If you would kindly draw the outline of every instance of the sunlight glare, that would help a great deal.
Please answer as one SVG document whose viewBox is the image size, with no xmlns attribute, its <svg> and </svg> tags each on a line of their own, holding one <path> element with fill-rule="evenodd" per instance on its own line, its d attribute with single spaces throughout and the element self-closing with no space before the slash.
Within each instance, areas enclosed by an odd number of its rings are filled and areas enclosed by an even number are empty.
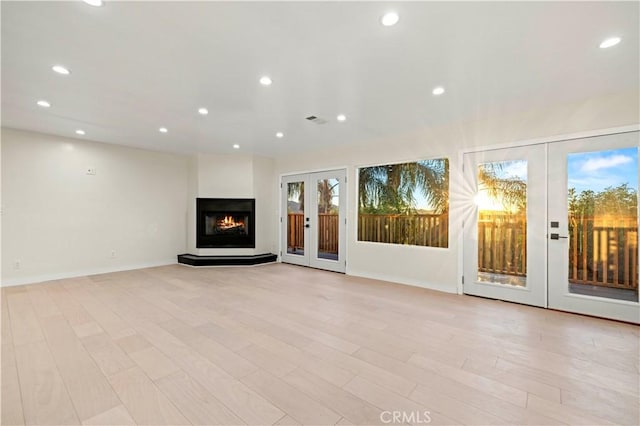
<svg viewBox="0 0 640 426">
<path fill-rule="evenodd" d="M 501 201 L 493 197 L 491 197 L 487 190 L 480 189 L 473 198 L 475 204 L 480 211 L 506 211 L 505 207 Z"/>
</svg>

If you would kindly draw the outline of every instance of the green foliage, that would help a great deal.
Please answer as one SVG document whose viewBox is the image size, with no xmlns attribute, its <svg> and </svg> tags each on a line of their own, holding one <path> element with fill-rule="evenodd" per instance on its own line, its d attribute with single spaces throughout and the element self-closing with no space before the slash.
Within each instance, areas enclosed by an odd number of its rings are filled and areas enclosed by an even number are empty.
<svg viewBox="0 0 640 426">
<path fill-rule="evenodd" d="M 339 183 L 337 180 L 323 179 L 318 181 L 317 187 L 318 195 L 318 213 L 325 214 L 338 214 L 339 207 L 333 204 L 334 192 Z"/>
<path fill-rule="evenodd" d="M 331 179 L 324 179 L 318 181 L 317 189 L 318 193 L 318 213 L 337 214 L 338 212 L 338 206 L 332 204 L 335 193 L 335 191 L 339 184 L 339 182 Z M 287 185 L 287 197 L 288 201 L 292 201 L 297 200 L 297 207 L 296 212 L 304 211 L 304 190 L 305 192 L 304 182 L 289 182 Z M 288 212 L 293 213 L 292 209 L 288 206 Z"/>
<path fill-rule="evenodd" d="M 573 188 L 569 188 L 568 195 L 569 211 L 572 216 L 601 216 L 605 215 L 618 216 L 636 216 L 638 209 L 638 196 L 637 191 L 626 183 L 614 187 L 608 187 L 598 193 L 591 190 L 584 190 L 579 193 Z"/>
<path fill-rule="evenodd" d="M 304 211 L 304 182 L 288 182 L 287 185 L 287 200 L 291 201 L 297 198 L 299 207 L 298 207 L 297 211 Z M 288 212 L 291 213 L 290 209 L 288 206 Z"/>
<path fill-rule="evenodd" d="M 419 191 L 432 206 L 437 213 L 444 213 L 448 211 L 449 199 L 449 167 L 447 159 L 439 159 L 435 160 L 425 160 L 416 162 L 359 168 L 359 212 L 367 214 L 414 214 L 416 210 L 415 192 Z"/>
</svg>

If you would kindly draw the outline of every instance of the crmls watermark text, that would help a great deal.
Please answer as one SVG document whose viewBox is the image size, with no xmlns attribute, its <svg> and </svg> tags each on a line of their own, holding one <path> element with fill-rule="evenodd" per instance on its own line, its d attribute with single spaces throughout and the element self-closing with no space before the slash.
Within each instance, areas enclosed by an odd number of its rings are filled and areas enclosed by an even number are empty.
<svg viewBox="0 0 640 426">
<path fill-rule="evenodd" d="M 380 415 L 380 419 L 382 423 L 389 424 L 404 424 L 408 423 L 413 424 L 429 424 L 431 421 L 430 411 L 401 411 L 383 411 Z"/>
</svg>

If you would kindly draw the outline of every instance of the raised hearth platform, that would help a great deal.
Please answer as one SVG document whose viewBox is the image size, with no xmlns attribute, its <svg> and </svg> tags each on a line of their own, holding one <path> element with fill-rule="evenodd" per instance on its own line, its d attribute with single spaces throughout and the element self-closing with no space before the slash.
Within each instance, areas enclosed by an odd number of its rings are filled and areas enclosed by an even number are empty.
<svg viewBox="0 0 640 426">
<path fill-rule="evenodd" d="M 267 254 L 251 255 L 230 255 L 208 256 L 202 256 L 190 254 L 186 254 L 178 255 L 178 263 L 193 266 L 246 266 L 276 262 L 277 260 L 277 254 L 268 253 Z"/>
</svg>

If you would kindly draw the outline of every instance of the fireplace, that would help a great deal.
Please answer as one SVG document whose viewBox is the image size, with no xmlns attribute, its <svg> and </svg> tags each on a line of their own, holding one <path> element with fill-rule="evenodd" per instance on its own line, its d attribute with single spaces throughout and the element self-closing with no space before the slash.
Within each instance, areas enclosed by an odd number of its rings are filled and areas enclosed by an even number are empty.
<svg viewBox="0 0 640 426">
<path fill-rule="evenodd" d="M 208 198 L 196 198 L 197 223 L 196 230 L 197 234 L 196 243 L 197 248 L 255 248 L 255 199 L 230 199 Z"/>
</svg>

